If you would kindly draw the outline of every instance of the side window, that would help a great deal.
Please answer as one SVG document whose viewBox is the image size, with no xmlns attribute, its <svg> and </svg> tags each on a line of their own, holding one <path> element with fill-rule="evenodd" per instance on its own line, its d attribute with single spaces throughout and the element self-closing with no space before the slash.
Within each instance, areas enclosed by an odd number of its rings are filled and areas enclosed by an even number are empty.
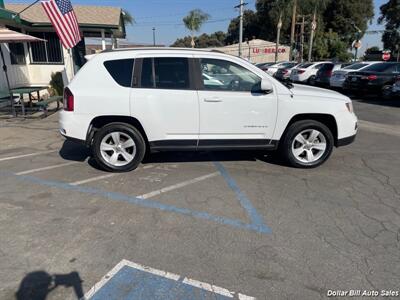
<svg viewBox="0 0 400 300">
<path fill-rule="evenodd" d="M 313 69 L 317 69 L 318 71 L 323 65 L 324 67 L 324 64 L 321 64 L 314 66 Z"/>
<path fill-rule="evenodd" d="M 144 88 L 173 89 L 187 89 L 190 87 L 189 76 L 189 64 L 187 58 L 145 58 L 143 60 L 141 76 L 141 87 Z"/>
<path fill-rule="evenodd" d="M 134 59 L 122 59 L 118 60 L 115 60 L 105 61 L 104 64 L 105 67 L 109 73 L 118 84 L 125 87 L 131 87 L 132 75 L 134 63 Z"/>
<path fill-rule="evenodd" d="M 200 59 L 201 67 L 204 89 L 204 90 L 221 91 L 237 91 L 244 92 L 259 91 L 261 84 L 261 78 L 252 72 L 241 66 L 232 62 L 216 59 Z"/>
</svg>

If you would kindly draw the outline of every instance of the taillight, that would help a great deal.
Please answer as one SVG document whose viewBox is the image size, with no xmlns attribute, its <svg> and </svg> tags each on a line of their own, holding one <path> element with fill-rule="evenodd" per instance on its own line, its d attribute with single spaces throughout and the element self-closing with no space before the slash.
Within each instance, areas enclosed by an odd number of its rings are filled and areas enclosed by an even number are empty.
<svg viewBox="0 0 400 300">
<path fill-rule="evenodd" d="M 377 75 L 370 75 L 366 76 L 363 76 L 362 79 L 365 79 L 369 81 L 376 80 L 377 79 Z"/>
<path fill-rule="evenodd" d="M 74 97 L 71 91 L 67 88 L 65 88 L 64 91 L 63 106 L 65 111 L 74 111 Z"/>
<path fill-rule="evenodd" d="M 282 71 L 283 74 L 287 74 L 289 71 L 285 69 L 285 70 Z"/>
<path fill-rule="evenodd" d="M 306 71 L 304 70 L 298 70 L 297 74 L 298 72 L 298 74 L 302 74 Z"/>
</svg>

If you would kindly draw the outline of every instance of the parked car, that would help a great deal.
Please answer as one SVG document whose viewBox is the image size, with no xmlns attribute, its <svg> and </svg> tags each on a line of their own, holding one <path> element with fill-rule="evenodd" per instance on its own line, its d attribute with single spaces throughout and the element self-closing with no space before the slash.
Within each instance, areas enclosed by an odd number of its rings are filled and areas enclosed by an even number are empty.
<svg viewBox="0 0 400 300">
<path fill-rule="evenodd" d="M 290 77 L 290 80 L 294 82 L 308 83 L 311 84 L 314 82 L 317 71 L 325 64 L 329 62 L 307 62 L 301 64 L 292 70 Z"/>
<path fill-rule="evenodd" d="M 291 65 L 284 67 L 282 67 L 278 69 L 274 76 L 275 78 L 281 81 L 286 81 L 290 79 L 290 75 L 293 69 L 297 67 L 300 64 L 298 63 L 293 64 L 295 65 Z"/>
<path fill-rule="evenodd" d="M 367 61 L 363 62 L 358 62 L 342 68 L 342 69 L 334 71 L 330 79 L 330 86 L 334 88 L 342 88 L 345 80 L 346 75 L 350 72 L 355 71 L 360 71 L 369 66 L 380 62 L 378 61 Z"/>
<path fill-rule="evenodd" d="M 256 64 L 257 67 L 264 71 L 266 71 L 268 68 L 270 66 L 276 63 L 274 62 L 266 62 L 268 63 L 264 63 Z"/>
<path fill-rule="evenodd" d="M 396 62 L 382 62 L 380 63 L 374 64 L 363 69 L 361 71 L 351 72 L 347 74 L 343 87 L 346 90 L 352 91 L 357 93 L 364 92 L 377 93 L 382 94 L 389 86 L 393 85 L 397 77 L 400 73 L 400 63 Z"/>
<path fill-rule="evenodd" d="M 99 166 L 106 170 L 120 172 L 135 169 L 148 151 L 195 150 L 278 150 L 293 167 L 309 168 L 318 166 L 327 160 L 335 146 L 347 145 L 354 140 L 357 132 L 357 118 L 353 111 L 351 99 L 336 92 L 298 85 L 290 89 L 255 66 L 244 60 L 230 55 L 203 50 L 164 48 L 110 50 L 94 55 L 76 75 L 64 91 L 64 109 L 60 114 L 60 133 L 68 139 L 82 142 L 91 148 L 94 158 Z M 215 78 L 214 73 L 224 70 L 234 78 L 231 82 L 210 83 L 209 78 L 201 76 L 205 71 L 208 76 Z"/>
<path fill-rule="evenodd" d="M 274 76 L 276 72 L 277 72 L 279 68 L 286 67 L 292 67 L 298 64 L 295 62 L 280 62 L 272 65 L 271 65 L 264 69 L 264 71 L 268 74 L 272 76 Z"/>
<path fill-rule="evenodd" d="M 330 80 L 333 73 L 334 72 L 341 69 L 344 65 L 348 65 L 347 64 L 341 63 L 325 63 L 317 72 L 315 78 L 315 85 L 319 86 L 323 86 L 325 87 L 330 85 Z"/>
</svg>

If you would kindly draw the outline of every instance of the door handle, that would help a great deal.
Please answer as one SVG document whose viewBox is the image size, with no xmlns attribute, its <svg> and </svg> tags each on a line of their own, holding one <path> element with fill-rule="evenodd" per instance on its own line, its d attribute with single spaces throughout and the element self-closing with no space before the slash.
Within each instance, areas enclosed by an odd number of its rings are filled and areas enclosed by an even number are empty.
<svg viewBox="0 0 400 300">
<path fill-rule="evenodd" d="M 222 102 L 222 99 L 217 97 L 214 97 L 210 98 L 204 98 L 204 102 Z"/>
</svg>

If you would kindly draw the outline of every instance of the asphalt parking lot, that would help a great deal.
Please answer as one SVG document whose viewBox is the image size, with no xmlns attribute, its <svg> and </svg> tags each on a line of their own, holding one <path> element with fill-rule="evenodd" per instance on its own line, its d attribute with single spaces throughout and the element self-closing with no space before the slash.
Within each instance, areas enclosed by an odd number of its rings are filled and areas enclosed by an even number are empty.
<svg viewBox="0 0 400 300">
<path fill-rule="evenodd" d="M 140 295 L 145 299 L 149 290 L 159 289 L 174 295 L 168 298 L 161 294 L 159 299 L 315 299 L 326 298 L 328 290 L 400 291 L 400 101 L 354 100 L 355 109 L 360 119 L 360 128 L 356 143 L 337 149 L 327 163 L 317 169 L 307 170 L 288 168 L 270 154 L 244 152 L 154 153 L 135 171 L 122 174 L 110 174 L 97 169 L 82 146 L 67 142 L 57 134 L 57 113 L 43 120 L 0 120 L 0 299 L 69 299 L 77 299 L 84 295 L 92 299 L 132 299 Z"/>
</svg>

